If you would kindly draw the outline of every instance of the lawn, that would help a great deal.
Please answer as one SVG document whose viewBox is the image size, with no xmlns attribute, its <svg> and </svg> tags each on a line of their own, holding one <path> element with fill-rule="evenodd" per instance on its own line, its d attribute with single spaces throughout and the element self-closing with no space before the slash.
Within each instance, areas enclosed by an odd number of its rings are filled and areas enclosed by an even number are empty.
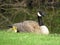
<svg viewBox="0 0 60 45">
<path fill-rule="evenodd" d="M 54 34 L 44 35 L 32 33 L 18 33 L 10 32 L 0 31 L 0 45 L 60 45 L 60 34 Z"/>
</svg>

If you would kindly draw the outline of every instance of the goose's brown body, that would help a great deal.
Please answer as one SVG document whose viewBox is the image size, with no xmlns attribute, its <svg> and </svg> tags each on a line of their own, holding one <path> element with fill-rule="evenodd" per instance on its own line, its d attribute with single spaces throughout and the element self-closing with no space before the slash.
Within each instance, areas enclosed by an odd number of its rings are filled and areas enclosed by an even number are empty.
<svg viewBox="0 0 60 45">
<path fill-rule="evenodd" d="M 25 22 L 17 23 L 13 24 L 13 26 L 16 26 L 18 31 L 21 32 L 31 32 L 40 33 L 40 27 L 36 21 L 23 21 Z"/>
</svg>

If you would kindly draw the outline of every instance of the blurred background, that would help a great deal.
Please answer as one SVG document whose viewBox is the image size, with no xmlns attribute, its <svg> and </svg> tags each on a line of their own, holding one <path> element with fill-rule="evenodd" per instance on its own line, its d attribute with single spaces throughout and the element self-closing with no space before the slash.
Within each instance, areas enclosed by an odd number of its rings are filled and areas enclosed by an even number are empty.
<svg viewBox="0 0 60 45">
<path fill-rule="evenodd" d="M 46 15 L 43 19 L 45 23 L 45 26 L 46 24 L 49 29 L 50 33 L 60 33 L 60 0 L 0 0 L 0 29 L 7 29 L 8 28 L 7 25 L 8 25 L 20 22 L 27 20 L 32 20 L 37 21 L 37 16 L 36 15 L 38 14 L 36 14 L 38 10 L 42 10 L 45 14 Z"/>
</svg>

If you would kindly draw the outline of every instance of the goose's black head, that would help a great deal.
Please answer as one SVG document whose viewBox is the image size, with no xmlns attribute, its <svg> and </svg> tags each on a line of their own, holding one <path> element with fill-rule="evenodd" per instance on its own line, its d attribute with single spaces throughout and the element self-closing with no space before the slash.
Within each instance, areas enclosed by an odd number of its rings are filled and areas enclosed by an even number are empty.
<svg viewBox="0 0 60 45">
<path fill-rule="evenodd" d="M 44 12 L 40 11 L 39 12 L 38 10 L 37 15 L 40 17 L 44 16 Z"/>
</svg>

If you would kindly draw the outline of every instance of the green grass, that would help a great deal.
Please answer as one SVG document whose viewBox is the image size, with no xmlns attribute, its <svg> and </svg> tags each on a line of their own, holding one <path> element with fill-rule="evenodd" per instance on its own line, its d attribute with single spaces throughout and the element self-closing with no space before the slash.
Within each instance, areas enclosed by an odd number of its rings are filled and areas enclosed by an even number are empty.
<svg viewBox="0 0 60 45">
<path fill-rule="evenodd" d="M 60 34 L 54 34 L 44 35 L 31 33 L 18 33 L 10 32 L 0 31 L 0 45 L 60 45 Z"/>
</svg>

